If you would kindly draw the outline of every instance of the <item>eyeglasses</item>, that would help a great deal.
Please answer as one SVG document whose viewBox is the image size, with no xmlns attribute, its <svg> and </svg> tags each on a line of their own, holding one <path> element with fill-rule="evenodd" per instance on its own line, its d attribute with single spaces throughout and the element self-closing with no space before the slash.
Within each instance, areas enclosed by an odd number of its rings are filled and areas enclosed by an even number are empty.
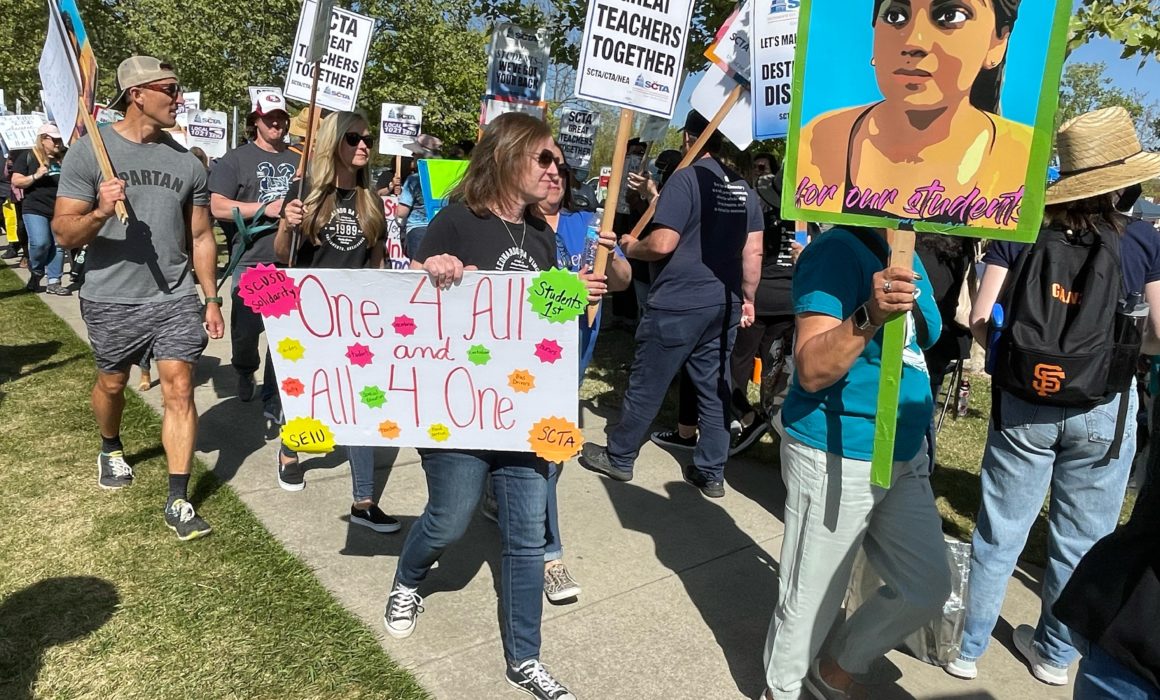
<svg viewBox="0 0 1160 700">
<path fill-rule="evenodd" d="M 135 87 L 165 94 L 172 100 L 176 99 L 178 95 L 184 94 L 184 88 L 176 83 L 168 83 L 166 84 L 144 84 Z"/>
<path fill-rule="evenodd" d="M 369 134 L 363 135 L 356 132 L 348 132 L 344 134 L 344 140 L 347 145 L 353 147 L 357 147 L 360 141 L 369 148 L 373 147 L 375 141 L 375 137 Z"/>
<path fill-rule="evenodd" d="M 556 159 L 554 154 L 550 149 L 545 149 L 539 153 L 528 153 L 529 157 L 533 158 L 541 168 L 547 169 L 554 163 L 559 171 L 563 174 L 567 169 L 566 164 L 562 161 Z"/>
</svg>

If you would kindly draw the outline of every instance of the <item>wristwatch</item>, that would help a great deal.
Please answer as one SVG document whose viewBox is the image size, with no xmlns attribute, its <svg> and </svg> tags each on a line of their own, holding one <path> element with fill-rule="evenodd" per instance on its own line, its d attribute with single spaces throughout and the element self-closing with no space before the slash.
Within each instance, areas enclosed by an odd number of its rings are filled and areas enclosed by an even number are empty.
<svg viewBox="0 0 1160 700">
<path fill-rule="evenodd" d="M 214 303 L 220 306 L 223 304 L 223 298 L 219 296 L 212 297 L 205 297 L 204 302 L 207 305 L 211 303 Z"/>
<path fill-rule="evenodd" d="M 865 331 L 878 328 L 879 326 L 872 322 L 867 306 L 864 304 L 854 311 L 852 318 L 855 328 L 861 331 Z"/>
</svg>

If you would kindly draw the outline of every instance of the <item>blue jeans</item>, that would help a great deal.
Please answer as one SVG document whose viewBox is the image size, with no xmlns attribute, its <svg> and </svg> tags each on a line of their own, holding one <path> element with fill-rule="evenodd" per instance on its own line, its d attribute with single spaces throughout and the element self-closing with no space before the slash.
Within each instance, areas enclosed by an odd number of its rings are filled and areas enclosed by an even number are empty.
<svg viewBox="0 0 1160 700">
<path fill-rule="evenodd" d="M 682 311 L 672 311 L 649 308 L 638 326 L 636 336 L 637 345 L 627 390 L 624 396 L 619 423 L 609 432 L 607 449 L 610 462 L 618 468 L 631 471 L 641 446 L 674 378 L 684 364 L 697 394 L 699 438 L 693 456 L 693 464 L 701 476 L 712 481 L 722 481 L 730 443 L 731 356 L 740 314 L 739 307 L 722 305 Z"/>
<path fill-rule="evenodd" d="M 49 284 L 59 283 L 63 273 L 63 249 L 56 244 L 51 228 L 49 218 L 36 214 L 24 213 L 23 218 L 28 237 L 28 244 L 29 252 L 28 257 L 30 274 L 46 277 Z"/>
<path fill-rule="evenodd" d="M 1129 403 L 1120 456 L 1114 460 L 1107 454 L 1115 435 L 1120 395 L 1089 410 L 1054 407 L 1029 403 L 1000 390 L 1002 426 L 990 425 L 982 465 L 982 502 L 973 538 L 967 612 L 960 656 L 967 660 L 977 660 L 985 651 L 1000 613 L 1009 579 L 1050 486 L 1048 546 L 1048 561 L 1041 592 L 1041 612 L 1033 644 L 1046 663 L 1065 669 L 1077 655 L 1069 629 L 1053 615 L 1052 608 L 1080 560 L 1099 539 L 1112 532 L 1118 521 L 1135 449 L 1137 394 L 1134 388 L 1125 393 Z"/>
<path fill-rule="evenodd" d="M 471 521 L 490 472 L 497 501 L 502 548 L 501 581 L 501 637 L 506 660 L 513 666 L 539 657 L 541 641 L 540 631 L 543 601 L 545 524 L 549 487 L 549 467 L 547 462 L 529 453 L 486 451 L 419 450 L 426 476 L 429 499 L 423 513 L 409 531 L 398 562 L 396 583 L 417 588 L 446 548 L 461 538 Z"/>
<path fill-rule="evenodd" d="M 352 497 L 355 502 L 366 501 L 374 501 L 374 448 L 369 446 L 345 446 L 350 464 L 352 483 Z M 280 448 L 282 454 L 296 459 L 299 457 L 298 453 L 288 448 L 283 444 Z"/>
<path fill-rule="evenodd" d="M 547 504 L 545 524 L 545 530 L 546 540 L 544 561 L 556 561 L 563 558 L 563 549 L 560 531 L 557 492 L 557 487 L 563 464 L 559 463 L 549 463 L 549 482 L 547 494 Z"/>
<path fill-rule="evenodd" d="M 1091 644 L 1084 652 L 1083 657 L 1080 663 L 1074 689 L 1073 700 L 1160 700 L 1160 689 L 1135 673 L 1115 659 L 1097 645 Z"/>
<path fill-rule="evenodd" d="M 407 230 L 404 236 L 404 252 L 409 258 L 414 259 L 418 253 L 423 239 L 427 231 L 427 226 L 421 226 Z"/>
</svg>

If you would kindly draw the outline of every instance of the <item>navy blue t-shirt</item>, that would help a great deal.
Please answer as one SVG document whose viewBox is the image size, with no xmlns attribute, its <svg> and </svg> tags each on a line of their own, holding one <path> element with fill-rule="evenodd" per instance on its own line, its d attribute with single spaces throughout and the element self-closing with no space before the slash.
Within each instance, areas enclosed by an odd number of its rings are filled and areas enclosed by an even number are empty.
<svg viewBox="0 0 1160 700">
<path fill-rule="evenodd" d="M 1145 285 L 1151 282 L 1160 281 L 1160 232 L 1146 222 L 1134 219 L 1127 227 L 1121 241 L 1121 265 L 1123 288 L 1123 298 L 1134 292 L 1143 293 Z M 1005 241 L 991 241 L 982 261 L 986 264 L 1011 269 L 1024 249 L 1028 244 L 1016 243 Z"/>
<path fill-rule="evenodd" d="M 678 170 L 667 180 L 659 198 L 653 221 L 654 226 L 675 230 L 680 237 L 673 254 L 652 265 L 652 284 L 648 302 L 649 307 L 674 311 L 740 303 L 742 290 L 742 252 L 749 232 L 764 230 L 764 224 L 758 196 L 742 178 L 710 157 L 697 160 L 689 167 Z"/>
</svg>

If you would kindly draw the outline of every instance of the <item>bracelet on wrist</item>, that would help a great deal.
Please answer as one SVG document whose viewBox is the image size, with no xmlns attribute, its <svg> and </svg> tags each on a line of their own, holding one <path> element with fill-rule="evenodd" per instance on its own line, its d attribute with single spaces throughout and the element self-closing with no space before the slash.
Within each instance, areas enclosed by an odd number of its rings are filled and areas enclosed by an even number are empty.
<svg viewBox="0 0 1160 700">
<path fill-rule="evenodd" d="M 214 303 L 220 306 L 223 304 L 223 298 L 219 296 L 215 296 L 211 297 L 205 297 L 204 302 L 207 305 L 211 303 Z"/>
</svg>

